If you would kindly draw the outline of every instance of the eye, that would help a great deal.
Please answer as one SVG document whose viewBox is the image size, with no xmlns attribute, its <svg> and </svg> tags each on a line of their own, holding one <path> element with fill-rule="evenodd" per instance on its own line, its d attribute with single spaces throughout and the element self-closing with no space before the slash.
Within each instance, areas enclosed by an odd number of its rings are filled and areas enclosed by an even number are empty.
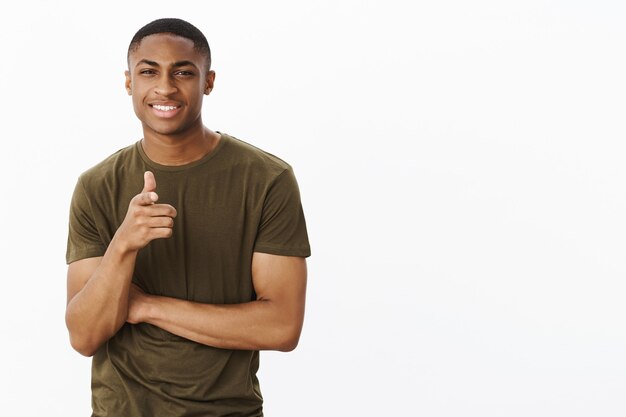
<svg viewBox="0 0 626 417">
<path fill-rule="evenodd" d="M 156 74 L 156 71 L 152 69 L 143 69 L 139 71 L 140 74 L 145 75 L 152 75 Z"/>
<path fill-rule="evenodd" d="M 189 77 L 194 75 L 194 73 L 190 71 L 182 70 L 175 72 L 175 75 L 183 77 Z"/>
</svg>

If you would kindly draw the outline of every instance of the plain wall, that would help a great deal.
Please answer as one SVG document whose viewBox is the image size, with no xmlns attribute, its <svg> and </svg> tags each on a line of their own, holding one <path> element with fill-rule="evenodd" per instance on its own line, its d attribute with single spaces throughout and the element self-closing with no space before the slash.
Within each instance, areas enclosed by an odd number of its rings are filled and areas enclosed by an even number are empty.
<svg viewBox="0 0 626 417">
<path fill-rule="evenodd" d="M 217 78 L 214 92 L 206 98 L 202 117 L 208 127 L 235 135 L 291 162 L 299 180 L 312 246 L 306 320 L 300 346 L 292 353 L 263 352 L 260 375 L 267 417 L 296 416 L 624 416 L 626 379 L 625 285 L 626 261 L 625 127 L 626 5 L 616 1 L 262 1 L 154 2 L 20 2 L 2 6 L 0 82 L 1 151 L 0 256 L 2 339 L 0 362 L 0 409 L 12 416 L 85 416 L 90 414 L 90 360 L 71 350 L 64 322 L 66 267 L 64 261 L 69 200 L 79 174 L 115 151 L 137 141 L 142 133 L 123 85 L 127 44 L 137 29 L 157 17 L 184 17 L 204 31 L 211 45 Z"/>
</svg>

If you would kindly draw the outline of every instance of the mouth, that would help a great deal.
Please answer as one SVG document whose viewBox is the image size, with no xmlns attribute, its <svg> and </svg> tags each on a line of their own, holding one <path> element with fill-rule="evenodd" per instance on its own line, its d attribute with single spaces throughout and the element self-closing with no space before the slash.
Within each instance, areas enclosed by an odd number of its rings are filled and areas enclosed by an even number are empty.
<svg viewBox="0 0 626 417">
<path fill-rule="evenodd" d="M 167 118 L 175 116 L 177 114 L 181 107 L 180 105 L 175 105 L 155 104 L 148 104 L 153 109 L 153 113 L 159 117 Z"/>
</svg>

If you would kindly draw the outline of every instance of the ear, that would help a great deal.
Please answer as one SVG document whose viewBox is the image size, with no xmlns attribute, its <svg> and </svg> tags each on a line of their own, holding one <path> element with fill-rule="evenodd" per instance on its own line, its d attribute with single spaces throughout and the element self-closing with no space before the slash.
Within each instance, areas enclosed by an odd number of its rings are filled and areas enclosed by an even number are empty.
<svg viewBox="0 0 626 417">
<path fill-rule="evenodd" d="M 125 87 L 129 96 L 133 95 L 132 94 L 132 85 L 130 72 L 128 71 L 129 70 L 125 71 Z"/>
<path fill-rule="evenodd" d="M 210 70 L 207 74 L 206 77 L 204 95 L 209 95 L 212 90 L 214 86 L 215 77 L 216 75 L 214 71 Z"/>
</svg>

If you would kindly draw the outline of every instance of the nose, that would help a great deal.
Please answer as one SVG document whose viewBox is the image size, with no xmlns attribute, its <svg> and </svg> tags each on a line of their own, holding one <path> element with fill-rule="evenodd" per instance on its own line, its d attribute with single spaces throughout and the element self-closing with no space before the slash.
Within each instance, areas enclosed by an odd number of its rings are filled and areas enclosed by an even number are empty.
<svg viewBox="0 0 626 417">
<path fill-rule="evenodd" d="M 155 86 L 154 90 L 157 95 L 165 96 L 169 96 L 173 94 L 177 91 L 176 87 L 169 76 L 164 74 L 165 75 L 159 78 Z"/>
</svg>

